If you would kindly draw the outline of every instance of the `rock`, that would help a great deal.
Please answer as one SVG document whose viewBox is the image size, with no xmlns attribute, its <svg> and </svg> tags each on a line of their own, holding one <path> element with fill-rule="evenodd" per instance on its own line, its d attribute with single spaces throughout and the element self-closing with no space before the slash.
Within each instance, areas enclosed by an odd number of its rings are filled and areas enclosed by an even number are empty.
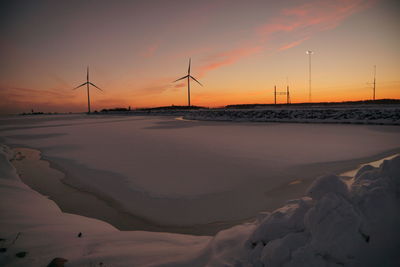
<svg viewBox="0 0 400 267">
<path fill-rule="evenodd" d="M 14 255 L 19 258 L 24 258 L 28 253 L 29 252 L 21 251 L 23 252 L 19 252 Z"/>
<path fill-rule="evenodd" d="M 64 267 L 64 263 L 68 261 L 67 259 L 56 257 L 58 258 L 54 258 L 47 266 L 48 267 Z"/>
</svg>

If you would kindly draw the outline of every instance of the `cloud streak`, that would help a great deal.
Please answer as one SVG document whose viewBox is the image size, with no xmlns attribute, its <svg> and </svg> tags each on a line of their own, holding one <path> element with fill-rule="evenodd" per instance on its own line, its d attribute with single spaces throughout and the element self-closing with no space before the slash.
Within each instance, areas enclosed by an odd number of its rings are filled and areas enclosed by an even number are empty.
<svg viewBox="0 0 400 267">
<path fill-rule="evenodd" d="M 70 94 L 67 94 L 63 92 L 59 91 L 47 90 L 41 90 L 28 88 L 12 87 L 4 87 L 0 88 L 0 95 L 11 96 L 15 97 L 28 98 L 28 99 L 33 98 L 44 98 L 42 99 L 49 97 L 54 98 L 52 97 L 61 98 L 69 98 L 74 97 Z"/>
<path fill-rule="evenodd" d="M 273 35 L 280 32 L 295 32 L 299 30 L 306 31 L 314 34 L 318 32 L 335 28 L 346 18 L 356 13 L 372 6 L 377 1 L 373 0 L 324 0 L 320 1 L 314 1 L 299 5 L 295 7 L 281 10 L 280 15 L 272 19 L 260 27 L 256 30 L 261 37 L 267 40 Z"/>
<path fill-rule="evenodd" d="M 204 76 L 207 72 L 221 67 L 224 66 L 233 64 L 245 57 L 248 57 L 257 53 L 263 50 L 263 46 L 251 46 L 247 47 L 244 47 L 223 52 L 215 54 L 211 56 L 212 60 L 208 63 L 200 67 L 199 74 L 200 77 Z"/>
<path fill-rule="evenodd" d="M 316 34 L 320 32 L 333 29 L 340 25 L 341 22 L 352 15 L 363 10 L 371 7 L 377 0 L 315 0 L 307 3 L 300 4 L 291 8 L 282 9 L 277 16 L 271 18 L 264 24 L 253 29 L 255 33 L 253 37 L 253 41 L 245 45 L 212 55 L 199 69 L 200 76 L 204 76 L 208 72 L 219 68 L 225 66 L 233 64 L 244 58 L 246 58 L 265 51 L 267 48 L 273 51 L 281 51 L 289 49 L 299 45 Z M 283 43 L 283 37 L 294 39 L 291 43 Z"/>
<path fill-rule="evenodd" d="M 153 44 L 152 44 L 145 48 L 145 50 L 140 53 L 139 56 L 146 58 L 150 58 L 150 57 L 154 56 L 157 51 L 159 47 L 159 44 L 157 43 Z"/>
<path fill-rule="evenodd" d="M 305 37 L 305 38 L 289 43 L 286 44 L 278 48 L 278 51 L 283 51 L 299 45 L 305 41 L 309 39 L 309 37 Z"/>
<path fill-rule="evenodd" d="M 10 112 L 16 112 L 22 110 L 29 112 L 33 107 L 36 111 L 40 106 L 40 111 L 46 111 L 53 110 L 59 108 L 59 104 L 63 102 L 64 110 L 62 111 L 69 111 L 76 110 L 79 105 L 77 104 L 76 97 L 72 93 L 70 94 L 61 91 L 47 90 L 41 90 L 29 88 L 11 87 L 4 87 L 0 87 L 0 97 L 2 100 L 0 104 L 0 111 L 5 113 Z"/>
</svg>

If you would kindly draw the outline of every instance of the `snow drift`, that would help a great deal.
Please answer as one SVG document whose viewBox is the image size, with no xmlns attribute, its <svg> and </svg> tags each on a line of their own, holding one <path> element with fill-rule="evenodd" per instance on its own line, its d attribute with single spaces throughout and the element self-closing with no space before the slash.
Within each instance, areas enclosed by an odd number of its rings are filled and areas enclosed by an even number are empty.
<svg viewBox="0 0 400 267">
<path fill-rule="evenodd" d="M 333 175 L 323 176 L 314 181 L 308 190 L 306 197 L 288 201 L 284 207 L 280 208 L 258 220 L 245 243 L 241 259 L 232 259 L 224 263 L 229 265 L 248 264 L 252 266 L 351 266 L 400 266 L 400 257 L 398 253 L 400 245 L 400 156 L 388 161 L 384 161 L 378 169 L 367 164 L 357 172 L 350 187 L 345 184 L 340 177 Z"/>
<path fill-rule="evenodd" d="M 175 234 L 143 232 L 124 232 L 100 221 L 70 214 L 62 213 L 52 201 L 30 189 L 20 181 L 13 166 L 9 163 L 13 156 L 6 146 L 0 146 L 0 247 L 7 250 L 0 252 L 0 265 L 15 266 L 45 266 L 56 257 L 68 259 L 67 266 L 114 266 L 312 266 L 399 266 L 400 258 L 398 251 L 400 244 L 400 155 L 389 161 L 384 161 L 378 169 L 367 165 L 360 169 L 349 186 L 336 175 L 323 176 L 314 181 L 303 198 L 288 201 L 285 206 L 270 213 L 261 213 L 255 222 L 236 226 L 220 232 L 214 237 L 203 237 Z M 15 257 L 18 252 L 27 252 L 25 257 Z M 19 238 L 15 239 L 19 232 Z"/>
</svg>

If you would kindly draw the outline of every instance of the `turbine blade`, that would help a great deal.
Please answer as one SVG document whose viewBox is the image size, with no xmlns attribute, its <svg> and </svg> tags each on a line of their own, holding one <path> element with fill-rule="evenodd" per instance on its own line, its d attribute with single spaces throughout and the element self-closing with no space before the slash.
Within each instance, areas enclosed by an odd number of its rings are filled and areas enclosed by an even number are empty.
<svg viewBox="0 0 400 267">
<path fill-rule="evenodd" d="M 183 79 L 187 78 L 189 75 L 187 75 L 174 81 L 172 82 L 176 82 Z"/>
<path fill-rule="evenodd" d="M 94 84 L 90 82 L 89 83 L 89 84 L 95 87 L 101 91 L 104 91 L 102 89 L 98 87 Z"/>
<path fill-rule="evenodd" d="M 190 74 L 191 60 L 191 59 L 190 57 L 189 61 L 188 74 L 189 76 Z"/>
<path fill-rule="evenodd" d="M 88 83 L 86 82 L 72 89 L 73 90 L 75 90 L 82 86 L 86 85 Z"/>
<path fill-rule="evenodd" d="M 203 86 L 201 83 L 192 76 L 189 77 L 191 78 L 202 86 Z"/>
<path fill-rule="evenodd" d="M 87 82 L 89 82 L 89 66 L 87 66 Z"/>
</svg>

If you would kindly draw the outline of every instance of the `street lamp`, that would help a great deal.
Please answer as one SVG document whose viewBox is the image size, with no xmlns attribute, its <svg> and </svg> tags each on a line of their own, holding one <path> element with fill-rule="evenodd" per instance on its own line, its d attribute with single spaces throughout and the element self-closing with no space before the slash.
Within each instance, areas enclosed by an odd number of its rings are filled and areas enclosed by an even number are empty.
<svg viewBox="0 0 400 267">
<path fill-rule="evenodd" d="M 306 52 L 306 53 L 309 57 L 309 101 L 311 104 L 312 99 L 311 101 L 311 56 L 314 52 L 310 50 L 309 50 L 307 51 Z"/>
</svg>

